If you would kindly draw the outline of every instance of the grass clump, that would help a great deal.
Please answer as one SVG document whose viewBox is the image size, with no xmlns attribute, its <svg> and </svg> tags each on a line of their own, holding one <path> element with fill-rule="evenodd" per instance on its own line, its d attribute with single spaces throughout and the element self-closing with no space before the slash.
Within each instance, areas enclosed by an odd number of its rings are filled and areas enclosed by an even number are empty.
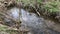
<svg viewBox="0 0 60 34">
<path fill-rule="evenodd" d="M 43 5 L 44 9 L 48 10 L 47 11 L 52 13 L 53 12 L 59 12 L 60 10 L 60 2 L 54 1 L 52 2 L 47 2 L 45 3 L 47 4 Z"/>
</svg>

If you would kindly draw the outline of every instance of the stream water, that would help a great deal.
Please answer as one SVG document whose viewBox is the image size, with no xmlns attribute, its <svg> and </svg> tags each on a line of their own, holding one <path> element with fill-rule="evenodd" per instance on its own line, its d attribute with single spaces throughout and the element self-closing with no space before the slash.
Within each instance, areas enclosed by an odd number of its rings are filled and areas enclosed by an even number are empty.
<svg viewBox="0 0 60 34">
<path fill-rule="evenodd" d="M 16 20 L 19 20 L 19 17 L 22 23 L 21 24 L 21 28 L 25 29 L 26 28 L 27 30 L 28 28 L 31 33 L 29 34 L 60 34 L 60 32 L 55 31 L 52 29 L 48 28 L 48 26 L 47 26 L 44 18 L 40 16 L 39 18 L 35 13 L 30 12 L 29 13 L 27 9 L 27 11 L 23 9 L 21 9 L 21 11 L 17 8 L 15 7 L 10 10 L 9 11 L 11 12 L 10 15 L 11 16 Z M 19 11 L 20 13 L 20 18 L 19 15 Z M 7 19 L 7 21 L 8 21 L 8 20 Z M 11 24 L 12 24 L 12 23 L 11 22 Z"/>
</svg>

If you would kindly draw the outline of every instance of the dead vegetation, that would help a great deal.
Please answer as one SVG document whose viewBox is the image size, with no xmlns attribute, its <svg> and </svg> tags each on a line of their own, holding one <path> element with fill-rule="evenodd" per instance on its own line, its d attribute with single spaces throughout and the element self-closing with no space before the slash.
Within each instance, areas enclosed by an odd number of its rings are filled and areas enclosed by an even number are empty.
<svg viewBox="0 0 60 34">
<path fill-rule="evenodd" d="M 54 20 L 56 20 L 60 22 L 60 13 L 59 12 L 56 12 L 55 13 L 53 12 L 51 13 L 46 10 L 46 8 L 41 7 L 43 4 L 39 4 L 36 6 L 36 5 L 31 5 L 31 4 L 25 5 L 23 3 L 18 3 L 15 0 L 2 0 L 2 1 L 0 1 L 0 22 L 2 24 L 18 28 L 18 31 L 21 23 L 20 21 L 17 21 L 10 16 L 9 16 L 7 10 L 11 9 L 11 7 L 17 7 L 17 8 L 22 8 L 29 11 L 30 12 L 36 13 L 38 16 L 43 15 L 44 17 L 46 17 L 46 18 L 51 18 L 52 19 L 53 18 Z M 8 19 L 12 21 L 12 23 L 14 22 L 14 24 L 13 25 L 9 25 L 9 23 L 7 24 L 5 19 Z M 17 32 L 20 33 L 21 32 L 23 34 L 23 33 L 29 32 L 25 30 L 24 32 L 22 31 Z M 40 7 L 40 8 L 39 8 Z M 18 23 L 18 24 L 17 24 Z"/>
</svg>

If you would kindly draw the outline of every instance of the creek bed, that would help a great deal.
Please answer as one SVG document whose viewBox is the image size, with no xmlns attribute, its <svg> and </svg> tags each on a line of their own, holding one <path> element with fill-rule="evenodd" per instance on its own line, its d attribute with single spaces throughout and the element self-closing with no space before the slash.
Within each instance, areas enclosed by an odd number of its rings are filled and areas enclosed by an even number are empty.
<svg viewBox="0 0 60 34">
<path fill-rule="evenodd" d="M 30 34 L 60 34 L 60 32 L 58 32 L 48 27 L 48 25 L 46 24 L 46 20 L 42 16 L 37 16 L 37 14 L 34 13 L 32 13 L 32 11 L 30 12 L 28 10 L 20 9 L 21 8 L 13 7 L 12 9 L 8 10 L 7 14 L 8 14 L 8 16 L 12 17 L 14 20 L 18 22 L 20 20 L 22 23 L 21 23 L 21 27 L 20 28 L 22 28 L 22 30 L 25 29 L 27 30 L 27 29 L 29 30 Z M 4 18 L 4 20 L 9 26 L 14 26 L 15 23 L 11 19 Z M 20 12 L 20 15 L 19 15 L 19 12 Z M 19 16 L 20 16 L 20 17 Z M 48 23 L 48 22 L 47 22 Z M 28 34 L 29 34 L 29 33 Z"/>
</svg>

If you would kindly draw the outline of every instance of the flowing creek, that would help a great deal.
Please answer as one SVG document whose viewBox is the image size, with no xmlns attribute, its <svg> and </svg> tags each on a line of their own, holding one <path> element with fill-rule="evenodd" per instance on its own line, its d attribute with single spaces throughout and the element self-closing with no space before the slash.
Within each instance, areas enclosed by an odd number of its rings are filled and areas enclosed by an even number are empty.
<svg viewBox="0 0 60 34">
<path fill-rule="evenodd" d="M 46 20 L 42 17 L 41 16 L 39 17 L 34 13 L 30 12 L 29 13 L 27 9 L 27 11 L 23 9 L 19 10 L 20 9 L 15 7 L 10 10 L 9 11 L 9 15 L 13 17 L 12 18 L 16 20 L 16 21 L 19 20 L 19 17 L 20 19 L 22 23 L 21 22 L 21 27 L 20 28 L 29 30 L 31 33 L 29 34 L 60 34 L 60 32 L 58 32 L 52 29 L 48 28 L 47 23 L 46 25 Z M 5 20 L 9 22 L 9 20 L 5 19 Z M 19 11 L 20 12 L 20 18 L 19 16 Z M 10 23 L 10 24 L 14 25 L 11 23 Z"/>
</svg>

